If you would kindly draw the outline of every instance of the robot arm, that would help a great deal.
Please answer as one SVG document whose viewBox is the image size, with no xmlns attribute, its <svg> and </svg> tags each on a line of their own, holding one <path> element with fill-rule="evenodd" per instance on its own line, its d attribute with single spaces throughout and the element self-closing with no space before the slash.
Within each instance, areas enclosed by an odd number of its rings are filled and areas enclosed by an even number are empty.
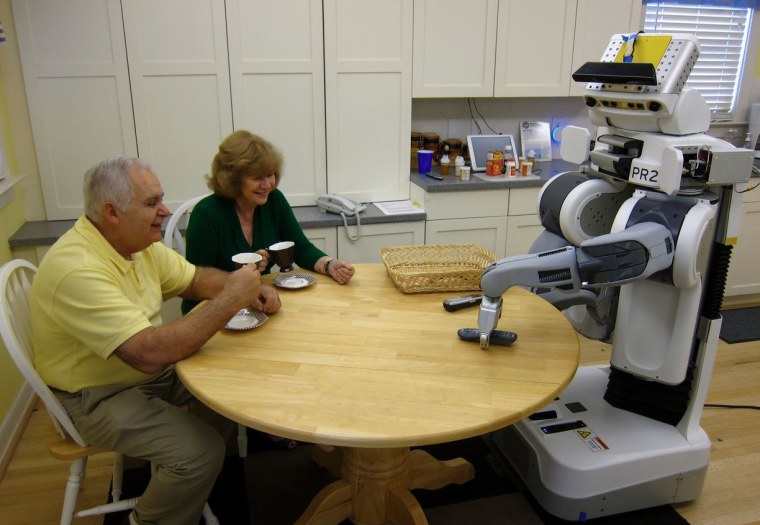
<svg viewBox="0 0 760 525">
<path fill-rule="evenodd" d="M 615 286 L 640 279 L 644 279 L 671 266 L 673 260 L 675 244 L 669 229 L 659 223 L 645 222 L 633 226 L 621 232 L 607 234 L 584 241 L 578 248 L 570 246 L 535 254 L 508 257 L 495 262 L 485 269 L 480 284 L 483 294 L 478 320 L 481 348 L 488 348 L 491 334 L 496 327 L 501 314 L 502 295 L 511 287 L 517 285 L 558 289 L 569 292 L 576 291 L 584 284 L 595 286 Z"/>
</svg>

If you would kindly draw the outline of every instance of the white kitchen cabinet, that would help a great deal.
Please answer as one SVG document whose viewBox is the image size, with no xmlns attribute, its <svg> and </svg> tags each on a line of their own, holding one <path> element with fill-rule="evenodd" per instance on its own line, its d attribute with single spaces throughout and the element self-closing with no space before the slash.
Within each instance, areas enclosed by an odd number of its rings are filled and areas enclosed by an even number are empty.
<svg viewBox="0 0 760 525">
<path fill-rule="evenodd" d="M 478 217 L 506 217 L 509 203 L 509 189 L 502 189 L 467 191 L 439 192 L 428 192 L 415 184 L 411 184 L 411 199 L 421 204 L 425 210 L 428 221 L 444 219 L 454 219 Z"/>
<path fill-rule="evenodd" d="M 571 74 L 588 61 L 599 61 L 603 53 L 607 48 L 613 34 L 624 33 L 635 33 L 642 27 L 641 20 L 642 4 L 641 0 L 578 0 L 576 16 Z M 586 83 L 570 81 L 570 96 L 582 96 Z"/>
<path fill-rule="evenodd" d="M 409 138 L 411 130 L 412 19 L 413 13 L 413 0 L 392 0 L 380 2 L 373 0 L 324 0 L 325 93 L 327 141 L 328 190 L 359 202 L 407 199 L 409 195 Z"/>
<path fill-rule="evenodd" d="M 427 192 L 419 186 L 411 184 L 411 198 L 422 204 L 426 212 L 427 219 L 425 225 L 425 244 L 461 244 L 474 243 L 492 251 L 499 257 L 517 255 L 527 253 L 533 242 L 543 230 L 537 214 L 537 200 L 541 187 L 537 187 L 451 192 Z"/>
<path fill-rule="evenodd" d="M 415 97 L 493 97 L 494 67 L 496 48 L 496 18 L 498 10 L 498 0 L 414 0 L 414 49 L 413 92 Z"/>
<path fill-rule="evenodd" d="M 568 96 L 571 80 L 571 65 L 577 0 L 500 0 L 499 7 L 494 96 L 507 97 Z"/>
<path fill-rule="evenodd" d="M 103 0 L 80 0 L 74 5 L 53 0 L 12 0 L 48 219 L 74 219 L 82 213 L 81 176 L 88 167 L 106 157 L 119 154 L 142 157 L 157 168 L 170 209 L 207 189 L 204 180 L 220 141 L 235 129 L 247 129 L 269 139 L 284 152 L 285 162 L 281 187 L 292 205 L 312 205 L 317 195 L 330 191 L 361 201 L 408 199 L 409 139 L 411 124 L 411 72 L 412 0 L 385 2 L 324 0 L 304 0 L 282 3 L 259 0 L 168 0 L 164 2 Z"/>
<path fill-rule="evenodd" d="M 87 168 L 104 158 L 116 155 L 139 156 L 156 167 L 170 208 L 207 190 L 204 179 L 219 141 L 232 131 L 232 122 L 224 0 L 176 0 L 157 2 L 120 2 L 116 0 L 82 0 L 73 5 L 52 0 L 13 0 L 13 5 L 47 219 L 73 219 L 83 212 L 82 177 Z"/>
<path fill-rule="evenodd" d="M 265 137 L 274 143 L 283 153 L 285 161 L 280 188 L 287 196 L 291 206 L 312 205 L 316 196 L 327 192 L 326 171 L 324 75 L 322 9 L 322 0 L 293 0 L 286 2 L 273 2 L 266 0 L 226 0 L 228 38 L 233 119 L 235 129 L 244 129 Z"/>
<path fill-rule="evenodd" d="M 425 244 L 468 244 L 473 243 L 491 251 L 499 257 L 504 257 L 508 234 L 507 223 L 508 217 L 480 217 L 464 219 L 447 219 L 427 221 L 425 233 Z"/>
<path fill-rule="evenodd" d="M 534 241 L 544 230 L 539 218 L 537 210 L 537 199 L 542 187 L 533 187 L 529 188 L 518 188 L 510 189 L 509 200 L 509 214 L 507 222 L 506 247 L 504 256 L 514 256 L 528 253 Z"/>
<path fill-rule="evenodd" d="M 349 239 L 345 226 L 337 227 L 337 240 L 338 246 L 336 256 L 351 263 L 375 263 L 382 262 L 380 255 L 380 248 L 394 246 L 420 245 L 425 244 L 425 221 L 415 221 L 411 222 L 404 222 L 362 225 L 359 238 L 355 240 Z M 357 231 L 355 226 L 349 225 L 348 230 L 352 236 L 356 236 Z"/>
<path fill-rule="evenodd" d="M 760 267 L 757 262 L 760 258 L 760 245 L 757 241 L 757 233 L 760 229 L 760 188 L 744 194 L 742 212 L 742 221 L 738 241 L 733 250 L 730 263 L 725 296 L 734 296 L 760 293 Z M 751 179 L 750 187 L 755 184 L 757 179 Z"/>
<path fill-rule="evenodd" d="M 333 227 L 326 227 L 322 228 L 313 228 L 303 229 L 304 233 L 311 242 L 326 254 L 333 256 L 337 256 L 338 252 L 337 235 L 337 228 Z"/>
<path fill-rule="evenodd" d="M 135 135 L 120 0 L 103 0 L 71 4 L 52 0 L 13 0 L 13 10 L 41 182 L 48 220 L 67 219 L 79 216 L 83 211 L 82 176 L 89 167 L 106 157 L 119 154 L 133 156 L 138 153 Z"/>
<path fill-rule="evenodd" d="M 233 131 L 224 3 L 218 0 L 162 0 L 161 2 L 143 1 L 122 2 L 124 27 L 138 150 L 140 157 L 151 162 L 158 172 L 166 197 L 166 203 L 172 209 L 194 196 L 208 192 L 204 177 L 210 170 L 211 161 L 221 140 Z"/>
<path fill-rule="evenodd" d="M 640 24 L 641 6 L 639 0 L 477 0 L 462 7 L 463 3 L 452 0 L 416 0 L 415 5 L 414 64 L 414 97 L 525 97 L 578 95 L 582 89 L 575 86 L 570 75 L 588 60 L 598 60 L 613 34 L 620 32 L 635 32 Z"/>
<path fill-rule="evenodd" d="M 507 225 L 506 244 L 504 256 L 510 256 L 521 255 L 529 253 L 531 246 L 536 239 L 544 230 L 537 215 L 532 215 L 512 216 L 508 217 Z"/>
</svg>

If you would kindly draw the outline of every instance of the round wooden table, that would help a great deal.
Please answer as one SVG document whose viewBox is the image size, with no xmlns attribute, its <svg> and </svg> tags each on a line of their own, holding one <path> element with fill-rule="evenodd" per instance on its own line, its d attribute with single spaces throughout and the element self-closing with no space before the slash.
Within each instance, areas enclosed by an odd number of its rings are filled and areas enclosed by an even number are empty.
<svg viewBox="0 0 760 525">
<path fill-rule="evenodd" d="M 462 459 L 440 462 L 415 446 L 446 442 L 481 435 L 516 422 L 547 404 L 571 381 L 579 362 L 578 336 L 564 316 L 546 301 L 518 287 L 506 292 L 498 328 L 518 333 L 518 341 L 510 347 L 493 346 L 483 351 L 477 342 L 461 342 L 456 333 L 460 327 L 477 327 L 477 307 L 450 313 L 443 309 L 441 300 L 465 293 L 404 294 L 398 291 L 382 264 L 357 264 L 354 279 L 343 287 L 325 276 L 315 274 L 317 283 L 299 290 L 280 290 L 283 308 L 263 325 L 248 331 L 221 330 L 195 355 L 177 364 L 178 375 L 197 398 L 226 417 L 263 432 L 323 446 L 314 447 L 314 458 L 341 479 L 322 489 L 297 523 L 339 523 L 347 518 L 364 525 L 428 523 L 410 488 L 436 489 L 450 483 L 463 483 L 473 478 L 473 467 Z"/>
</svg>

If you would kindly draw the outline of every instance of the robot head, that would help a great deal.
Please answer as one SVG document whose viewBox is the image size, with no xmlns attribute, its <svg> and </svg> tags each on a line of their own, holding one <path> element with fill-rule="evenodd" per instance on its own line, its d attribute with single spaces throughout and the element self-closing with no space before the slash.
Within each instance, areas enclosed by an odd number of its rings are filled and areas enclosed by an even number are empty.
<svg viewBox="0 0 760 525">
<path fill-rule="evenodd" d="M 635 131 L 681 135 L 704 132 L 710 127 L 710 109 L 701 96 L 695 91 L 683 89 L 686 81 L 699 56 L 699 42 L 693 34 L 680 34 L 640 33 L 630 35 L 618 34 L 614 35 L 599 62 L 588 62 L 572 75 L 574 80 L 588 83 L 584 92 L 584 100 L 589 109 L 591 122 L 598 126 L 608 126 Z"/>
</svg>

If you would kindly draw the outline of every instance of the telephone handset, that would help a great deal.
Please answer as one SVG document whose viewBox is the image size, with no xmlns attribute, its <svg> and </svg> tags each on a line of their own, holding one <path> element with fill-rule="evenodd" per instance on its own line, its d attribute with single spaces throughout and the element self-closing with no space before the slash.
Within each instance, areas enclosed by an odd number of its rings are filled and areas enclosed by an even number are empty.
<svg viewBox="0 0 760 525">
<path fill-rule="evenodd" d="M 333 213 L 349 216 L 353 216 L 365 210 L 366 209 L 366 205 L 352 201 L 346 198 L 332 194 L 325 194 L 318 197 L 316 202 L 317 206 L 326 211 Z"/>
<path fill-rule="evenodd" d="M 361 222 L 359 214 L 368 207 L 364 204 L 358 203 L 349 199 L 333 194 L 325 194 L 318 197 L 316 201 L 317 206 L 325 211 L 338 214 L 342 217 L 346 233 L 349 239 L 354 241 L 358 240 L 361 235 Z M 352 235 L 349 230 L 346 216 L 351 216 L 356 218 L 356 234 Z"/>
</svg>

